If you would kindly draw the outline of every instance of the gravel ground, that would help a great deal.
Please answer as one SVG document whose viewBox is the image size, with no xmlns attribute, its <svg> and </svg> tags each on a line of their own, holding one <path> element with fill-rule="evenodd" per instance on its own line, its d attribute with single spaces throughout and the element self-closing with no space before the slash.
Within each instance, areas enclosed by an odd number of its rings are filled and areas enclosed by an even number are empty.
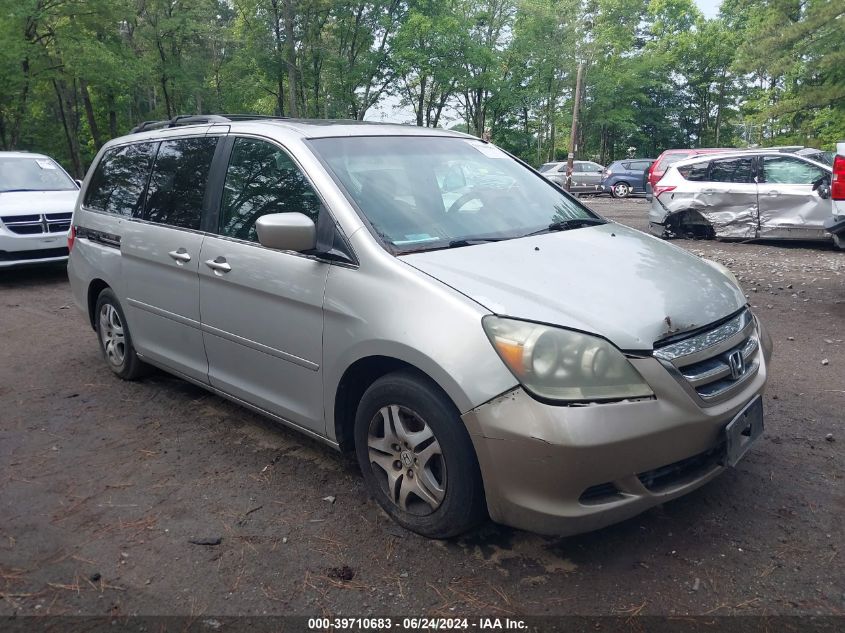
<svg viewBox="0 0 845 633">
<path fill-rule="evenodd" d="M 65 272 L 58 268 L 0 272 L 0 614 L 318 614 L 322 615 L 455 614 L 531 615 L 548 614 L 841 614 L 845 611 L 843 406 L 845 402 L 845 253 L 817 245 L 744 244 L 678 241 L 678 245 L 727 265 L 735 272 L 775 341 L 775 357 L 766 402 L 766 433 L 739 466 L 697 492 L 614 527 L 569 539 L 543 537 L 488 524 L 459 540 L 432 542 L 398 529 L 367 497 L 354 463 L 331 450 L 161 372 L 134 384 L 114 378 L 101 360 L 93 333 L 72 303 Z M 646 201 L 587 200 L 605 216 L 644 229 Z M 219 545 L 192 544 L 196 540 L 220 538 Z"/>
</svg>

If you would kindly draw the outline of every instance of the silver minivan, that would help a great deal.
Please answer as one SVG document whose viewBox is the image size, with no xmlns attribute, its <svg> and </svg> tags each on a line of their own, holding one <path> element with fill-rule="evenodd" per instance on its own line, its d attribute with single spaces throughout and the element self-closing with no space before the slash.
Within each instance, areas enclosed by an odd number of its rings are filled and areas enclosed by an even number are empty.
<svg viewBox="0 0 845 633">
<path fill-rule="evenodd" d="M 463 134 L 407 126 L 213 117 L 176 120 L 111 141 L 100 151 L 85 180 L 73 220 L 69 274 L 75 299 L 96 332 L 107 366 L 122 379 L 137 379 L 153 365 L 356 456 L 369 492 L 391 517 L 410 530 L 438 539 L 461 533 L 485 518 L 540 533 L 571 534 L 609 525 L 697 488 L 739 460 L 763 430 L 762 396 L 772 345 L 730 271 L 651 236 L 602 219 L 528 167 L 491 144 Z"/>
</svg>

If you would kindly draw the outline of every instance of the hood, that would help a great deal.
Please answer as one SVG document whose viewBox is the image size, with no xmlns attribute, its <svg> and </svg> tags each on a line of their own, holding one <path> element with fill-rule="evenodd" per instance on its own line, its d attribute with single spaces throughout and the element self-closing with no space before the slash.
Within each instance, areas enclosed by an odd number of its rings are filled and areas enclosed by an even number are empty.
<svg viewBox="0 0 845 633">
<path fill-rule="evenodd" d="M 0 192 L 0 216 L 24 215 L 38 213 L 73 212 L 79 191 L 75 190 L 48 191 Z"/>
<path fill-rule="evenodd" d="M 650 350 L 655 342 L 670 335 L 701 327 L 732 314 L 746 304 L 744 294 L 727 276 L 703 260 L 674 245 L 618 224 L 608 224 L 486 244 L 405 255 L 403 261 L 463 293 L 495 314 L 567 327 L 601 335 L 623 350 Z"/>
</svg>

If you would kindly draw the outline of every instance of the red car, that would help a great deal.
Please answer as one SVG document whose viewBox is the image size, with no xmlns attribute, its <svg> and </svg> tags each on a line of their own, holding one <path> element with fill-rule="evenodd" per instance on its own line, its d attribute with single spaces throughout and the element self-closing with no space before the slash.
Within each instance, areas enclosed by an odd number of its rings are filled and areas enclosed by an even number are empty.
<svg viewBox="0 0 845 633">
<path fill-rule="evenodd" d="M 698 148 L 696 149 L 673 149 L 665 150 L 655 161 L 651 166 L 648 172 L 648 181 L 652 190 L 662 177 L 668 168 L 674 163 L 681 160 L 702 154 L 719 153 L 729 151 L 736 151 L 732 148 Z"/>
</svg>

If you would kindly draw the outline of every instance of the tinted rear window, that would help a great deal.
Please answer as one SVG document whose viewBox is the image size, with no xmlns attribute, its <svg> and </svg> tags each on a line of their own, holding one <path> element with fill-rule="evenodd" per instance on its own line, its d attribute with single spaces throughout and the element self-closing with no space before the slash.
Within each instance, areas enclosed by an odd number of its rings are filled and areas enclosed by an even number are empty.
<svg viewBox="0 0 845 633">
<path fill-rule="evenodd" d="M 139 215 L 141 208 L 150 168 L 157 144 L 156 142 L 147 142 L 118 147 L 107 151 L 97 166 L 87 190 L 84 203 L 87 207 L 124 216 Z"/>
<path fill-rule="evenodd" d="M 145 218 L 151 221 L 178 227 L 199 230 L 205 191 L 209 170 L 217 143 L 217 138 L 203 137 L 164 141 L 160 144 L 150 179 L 147 197 Z"/>
<path fill-rule="evenodd" d="M 707 175 L 709 162 L 706 161 L 678 168 L 678 172 L 688 181 L 707 181 Z"/>
</svg>

